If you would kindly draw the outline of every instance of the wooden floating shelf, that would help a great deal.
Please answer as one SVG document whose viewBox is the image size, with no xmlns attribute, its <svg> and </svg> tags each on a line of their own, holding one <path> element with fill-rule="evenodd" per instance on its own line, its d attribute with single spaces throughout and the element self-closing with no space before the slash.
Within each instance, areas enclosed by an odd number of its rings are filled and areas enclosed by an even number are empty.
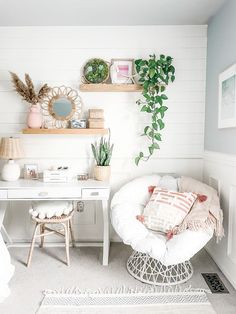
<svg viewBox="0 0 236 314">
<path fill-rule="evenodd" d="M 87 129 L 89 128 L 83 129 L 62 129 L 64 128 L 58 129 L 37 129 L 25 128 L 27 129 L 23 129 L 22 132 L 24 134 L 43 134 L 48 135 L 53 134 L 64 135 L 62 134 L 88 135 L 104 135 L 108 133 L 108 129 Z"/>
<path fill-rule="evenodd" d="M 137 92 L 142 91 L 142 86 L 137 84 L 81 84 L 79 88 L 80 91 L 85 92 Z"/>
</svg>

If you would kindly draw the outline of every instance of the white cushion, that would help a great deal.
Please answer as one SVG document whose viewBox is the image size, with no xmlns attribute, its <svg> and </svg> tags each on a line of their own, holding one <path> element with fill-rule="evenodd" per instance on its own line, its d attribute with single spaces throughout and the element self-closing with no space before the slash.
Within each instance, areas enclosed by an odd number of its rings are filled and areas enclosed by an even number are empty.
<svg viewBox="0 0 236 314">
<path fill-rule="evenodd" d="M 196 232 L 187 230 L 175 236 L 170 240 L 167 241 L 166 237 L 159 235 L 148 229 L 140 222 L 136 219 L 136 215 L 140 215 L 143 211 L 144 207 L 150 196 L 148 192 L 148 186 L 164 184 L 162 186 L 168 189 L 173 189 L 176 184 L 176 191 L 177 189 L 177 179 L 170 177 L 161 177 L 157 175 L 150 175 L 142 178 L 138 178 L 125 185 L 115 194 L 111 203 L 111 221 L 114 228 L 125 244 L 131 245 L 134 250 L 148 254 L 152 257 L 157 259 L 164 264 L 168 265 L 180 263 L 190 259 L 194 255 L 213 237 L 213 230 L 201 231 Z"/>
<path fill-rule="evenodd" d="M 49 218 L 55 216 L 59 217 L 64 214 L 64 215 L 68 215 L 72 209 L 72 202 L 70 201 L 35 201 L 33 202 L 32 203 L 32 207 L 29 211 L 30 214 L 35 217 L 39 217 L 40 219 Z"/>
<path fill-rule="evenodd" d="M 144 224 L 149 229 L 166 233 L 171 230 L 176 226 L 182 223 L 183 220 L 186 216 L 190 210 L 193 204 L 197 197 L 197 195 L 193 193 L 189 192 L 185 192 L 181 193 L 176 191 L 172 191 L 164 188 L 160 188 L 157 186 L 154 190 L 148 203 L 145 207 L 143 212 Z"/>
</svg>

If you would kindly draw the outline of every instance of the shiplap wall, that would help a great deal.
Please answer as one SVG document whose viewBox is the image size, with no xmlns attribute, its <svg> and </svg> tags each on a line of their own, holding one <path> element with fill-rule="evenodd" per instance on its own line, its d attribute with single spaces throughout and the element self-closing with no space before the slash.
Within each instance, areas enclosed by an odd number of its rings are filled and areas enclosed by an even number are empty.
<svg viewBox="0 0 236 314">
<path fill-rule="evenodd" d="M 101 108 L 105 109 L 106 126 L 111 128 L 112 140 L 115 144 L 114 154 L 112 162 L 112 176 L 111 181 L 113 194 L 124 182 L 140 175 L 156 172 L 172 172 L 202 178 L 202 165 L 204 126 L 206 47 L 207 41 L 206 26 L 133 26 L 130 27 L 0 27 L 0 136 L 20 135 L 23 141 L 27 157 L 19 163 L 38 163 L 40 170 L 52 165 L 69 165 L 75 172 L 90 171 L 93 161 L 90 149 L 90 144 L 95 138 L 91 137 L 67 136 L 43 136 L 21 135 L 20 131 L 25 125 L 27 106 L 13 90 L 9 78 L 8 70 L 15 72 L 22 77 L 25 72 L 30 74 L 36 84 L 47 82 L 50 86 L 67 85 L 77 90 L 80 82 L 81 68 L 87 59 L 95 57 L 103 58 L 108 61 L 112 58 L 146 58 L 153 53 L 158 54 L 162 53 L 170 55 L 174 58 L 174 64 L 176 68 L 176 81 L 168 87 L 167 94 L 169 98 L 167 104 L 169 108 L 165 118 L 166 128 L 163 132 L 163 141 L 160 151 L 147 163 L 143 163 L 137 168 L 134 164 L 134 157 L 145 144 L 144 138 L 140 137 L 142 130 L 149 118 L 140 112 L 135 102 L 139 97 L 140 93 L 80 93 L 84 103 L 85 116 L 87 108 Z M 75 216 L 75 224 L 79 224 L 76 235 L 79 239 L 101 240 L 102 223 L 99 205 L 86 204 L 86 212 Z M 28 239 L 31 234 L 31 229 L 27 215 L 27 204 L 12 203 L 8 212 L 5 223 L 10 233 L 14 239 Z"/>
<path fill-rule="evenodd" d="M 204 156 L 204 173 L 203 178 L 206 183 L 211 183 L 212 180 L 217 183 L 221 201 L 221 208 L 223 208 L 225 237 L 218 243 L 213 238 L 206 247 L 208 251 L 214 260 L 234 287 L 236 289 L 236 244 L 235 240 L 236 236 L 236 155 L 224 154 L 217 152 L 205 151 Z"/>
</svg>

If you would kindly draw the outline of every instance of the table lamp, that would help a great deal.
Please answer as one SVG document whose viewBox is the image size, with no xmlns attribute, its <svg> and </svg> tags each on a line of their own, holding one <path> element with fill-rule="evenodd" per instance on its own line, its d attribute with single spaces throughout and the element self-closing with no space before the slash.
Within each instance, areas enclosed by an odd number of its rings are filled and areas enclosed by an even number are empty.
<svg viewBox="0 0 236 314">
<path fill-rule="evenodd" d="M 19 159 L 24 157 L 23 149 L 22 148 L 20 138 L 17 138 L 12 137 L 8 138 L 3 138 L 1 139 L 0 150 L 0 158 L 3 159 L 8 159 L 8 163 L 7 163 L 3 166 L 2 173 L 2 180 L 7 181 L 15 181 L 19 179 L 20 175 L 20 167 L 16 162 L 15 164 L 14 159 Z"/>
</svg>

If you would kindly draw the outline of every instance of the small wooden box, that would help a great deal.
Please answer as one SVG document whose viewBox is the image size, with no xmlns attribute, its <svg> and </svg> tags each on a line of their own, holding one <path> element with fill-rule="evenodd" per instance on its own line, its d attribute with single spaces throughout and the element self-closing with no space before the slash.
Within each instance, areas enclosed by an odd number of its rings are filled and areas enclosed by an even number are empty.
<svg viewBox="0 0 236 314">
<path fill-rule="evenodd" d="M 104 117 L 104 110 L 102 109 L 89 109 L 89 118 L 92 119 L 103 119 Z"/>
<path fill-rule="evenodd" d="M 92 128 L 97 129 L 95 128 L 101 129 L 99 128 L 103 129 L 104 127 L 104 119 L 88 119 L 89 123 L 89 128 L 94 129 Z"/>
</svg>

